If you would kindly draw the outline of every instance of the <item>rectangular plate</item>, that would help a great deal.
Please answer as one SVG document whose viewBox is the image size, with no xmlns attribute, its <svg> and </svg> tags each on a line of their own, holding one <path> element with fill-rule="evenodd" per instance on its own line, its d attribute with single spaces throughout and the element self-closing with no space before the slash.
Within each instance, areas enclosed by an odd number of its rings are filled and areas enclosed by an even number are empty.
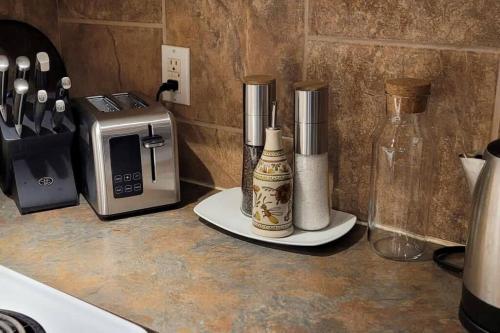
<svg viewBox="0 0 500 333">
<path fill-rule="evenodd" d="M 242 197 L 241 188 L 238 187 L 222 191 L 211 196 L 202 201 L 194 208 L 194 212 L 203 219 L 221 228 L 238 235 L 252 239 L 270 243 L 298 246 L 316 246 L 328 243 L 337 239 L 344 235 L 353 228 L 356 222 L 356 217 L 350 214 L 334 210 L 331 211 L 330 220 L 330 225 L 324 229 L 316 231 L 306 231 L 295 228 L 294 233 L 288 237 L 280 238 L 268 238 L 257 235 L 252 232 L 252 223 L 251 218 L 246 216 L 241 212 L 240 208 Z"/>
</svg>

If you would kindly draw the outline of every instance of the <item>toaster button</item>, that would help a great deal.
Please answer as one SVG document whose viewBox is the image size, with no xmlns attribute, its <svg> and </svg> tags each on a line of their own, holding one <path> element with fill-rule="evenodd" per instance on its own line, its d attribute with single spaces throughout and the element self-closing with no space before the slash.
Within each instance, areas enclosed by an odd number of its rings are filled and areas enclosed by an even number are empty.
<svg viewBox="0 0 500 333">
<path fill-rule="evenodd" d="M 141 174 L 140 172 L 136 172 L 134 173 L 133 174 L 133 180 L 140 180 L 141 178 Z"/>
<path fill-rule="evenodd" d="M 128 182 L 132 180 L 132 178 L 131 174 L 125 174 L 123 178 L 125 182 Z"/>
<path fill-rule="evenodd" d="M 125 192 L 128 193 L 132 192 L 133 188 L 132 189 L 132 185 L 126 185 L 125 188 Z"/>
<path fill-rule="evenodd" d="M 115 175 L 114 177 L 114 181 L 115 183 L 119 183 L 123 181 L 123 179 L 122 175 Z"/>
<path fill-rule="evenodd" d="M 142 185 L 140 183 L 136 183 L 135 185 L 134 183 L 134 191 L 136 192 L 140 192 L 142 189 Z"/>
<path fill-rule="evenodd" d="M 120 194 L 123 193 L 123 187 L 121 186 L 116 186 L 115 188 L 115 192 L 116 194 Z"/>
</svg>

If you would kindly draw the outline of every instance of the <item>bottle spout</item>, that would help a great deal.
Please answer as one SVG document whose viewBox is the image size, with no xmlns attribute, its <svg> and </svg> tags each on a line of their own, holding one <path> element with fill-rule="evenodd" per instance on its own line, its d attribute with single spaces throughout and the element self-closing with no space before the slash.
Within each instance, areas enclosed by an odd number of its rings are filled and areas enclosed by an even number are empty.
<svg viewBox="0 0 500 333">
<path fill-rule="evenodd" d="M 481 155 L 477 155 L 461 154 L 460 159 L 464 170 L 471 195 L 473 194 L 477 181 L 482 170 L 486 162 Z"/>
</svg>

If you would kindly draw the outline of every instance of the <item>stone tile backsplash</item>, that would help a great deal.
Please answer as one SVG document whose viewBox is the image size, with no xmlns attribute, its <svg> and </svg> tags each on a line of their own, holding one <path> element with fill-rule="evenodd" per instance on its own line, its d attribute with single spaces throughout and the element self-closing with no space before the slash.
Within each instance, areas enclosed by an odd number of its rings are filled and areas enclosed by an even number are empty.
<svg viewBox="0 0 500 333">
<path fill-rule="evenodd" d="M 163 18 L 161 8 L 163 0 L 129 0 L 125 1 L 107 0 L 59 0 L 59 16 L 63 18 L 86 19 L 117 21 L 139 22 L 148 23 L 161 23 Z"/>
<path fill-rule="evenodd" d="M 464 139 L 468 150 L 479 150 L 486 146 L 490 139 L 496 87 L 496 74 L 498 70 L 498 56 L 486 53 L 419 49 L 383 46 L 351 45 L 312 41 L 307 46 L 307 77 L 330 81 L 330 164 L 334 179 L 333 204 L 341 210 L 352 212 L 366 220 L 369 196 L 372 132 L 385 113 L 384 79 L 404 76 L 429 78 L 433 83 L 428 112 L 429 119 L 432 123 L 436 140 L 436 157 L 434 186 L 435 192 L 433 199 L 430 219 L 439 223 L 431 226 L 430 233 L 436 237 L 463 240 L 465 222 L 470 209 L 467 185 L 457 156 L 464 150 L 463 145 Z"/>
<path fill-rule="evenodd" d="M 182 118 L 238 128 L 242 128 L 242 92 L 241 79 L 246 75 L 254 73 L 267 73 L 275 76 L 278 81 L 277 89 L 279 97 L 279 106 L 282 113 L 282 120 L 285 131 L 289 136 L 293 131 L 293 104 L 291 91 L 293 83 L 301 79 L 304 49 L 304 2 L 300 0 L 278 1 L 244 1 L 240 0 L 202 1 L 168 0 L 166 4 L 167 23 L 166 28 L 167 43 L 191 48 L 192 104 L 189 108 L 173 106 L 173 111 Z"/>
<path fill-rule="evenodd" d="M 204 127 L 179 122 L 178 127 L 180 162 L 182 170 L 182 176 L 191 180 L 226 188 L 232 187 L 241 181 L 241 171 L 240 165 L 243 159 L 241 145 L 242 147 L 242 135 L 236 132 L 220 130 L 212 127 Z"/>
<path fill-rule="evenodd" d="M 496 0 L 473 1 L 467 0 L 445 0 L 423 1 L 401 0 L 371 1 L 357 0 L 310 0 L 310 12 L 311 34 L 328 35 L 341 37 L 391 39 L 423 43 L 453 44 L 461 46 L 477 46 L 500 47 L 500 2 Z"/>
<path fill-rule="evenodd" d="M 161 64 L 161 53 L 162 33 L 160 29 L 141 27 L 136 27 L 101 25 L 61 22 L 61 30 L 62 50 L 68 71 L 72 79 L 73 85 L 71 92 L 72 96 L 84 96 L 128 90 L 138 91 L 153 97 L 161 81 L 161 70 L 155 64 Z"/>
<path fill-rule="evenodd" d="M 15 18 L 28 21 L 46 32 L 61 49 L 74 84 L 72 95 L 77 96 L 122 90 L 136 90 L 153 96 L 161 80 L 160 47 L 162 43 L 191 48 L 191 106 L 168 105 L 178 118 L 181 173 L 184 178 L 218 187 L 239 186 L 241 172 L 242 102 L 241 78 L 247 74 L 265 73 L 277 76 L 281 122 L 286 136 L 293 137 L 293 83 L 305 79 L 322 78 L 330 83 L 330 168 L 334 186 L 332 194 L 333 207 L 355 213 L 366 220 L 371 156 L 371 133 L 384 113 L 383 83 L 388 77 L 411 76 L 431 79 L 433 84 L 429 115 L 435 131 L 437 155 L 430 235 L 437 238 L 465 243 L 470 207 L 467 185 L 456 155 L 464 150 L 480 150 L 491 140 L 499 137 L 500 98 L 497 94 L 500 51 L 500 3 L 495 0 L 474 1 L 458 0 L 424 1 L 394 0 L 378 2 L 355 0 L 154 0 L 137 1 L 85 0 L 43 0 L 44 8 L 39 15 L 31 10 L 33 0 L 9 1 L 0 8 L 0 18 Z M 59 23 L 50 15 L 58 10 Z M 286 139 L 287 145 L 291 150 L 291 139 Z"/>
</svg>

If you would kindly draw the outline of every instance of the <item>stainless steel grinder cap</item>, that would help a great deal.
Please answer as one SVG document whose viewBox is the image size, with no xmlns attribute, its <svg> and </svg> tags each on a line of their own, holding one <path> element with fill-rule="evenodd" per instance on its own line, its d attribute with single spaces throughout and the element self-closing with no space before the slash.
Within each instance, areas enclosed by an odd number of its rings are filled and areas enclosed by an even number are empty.
<svg viewBox="0 0 500 333">
<path fill-rule="evenodd" d="M 264 146 L 265 140 L 265 130 L 270 124 L 272 104 L 276 99 L 276 81 L 273 77 L 266 75 L 253 75 L 247 76 L 243 79 L 243 97 L 244 119 L 244 139 L 246 145 L 255 146 Z"/>
<path fill-rule="evenodd" d="M 305 81 L 294 84 L 295 92 L 295 153 L 305 155 L 316 155 L 328 152 L 328 101 L 329 97 L 328 90 L 328 83 L 320 81 Z"/>
</svg>

